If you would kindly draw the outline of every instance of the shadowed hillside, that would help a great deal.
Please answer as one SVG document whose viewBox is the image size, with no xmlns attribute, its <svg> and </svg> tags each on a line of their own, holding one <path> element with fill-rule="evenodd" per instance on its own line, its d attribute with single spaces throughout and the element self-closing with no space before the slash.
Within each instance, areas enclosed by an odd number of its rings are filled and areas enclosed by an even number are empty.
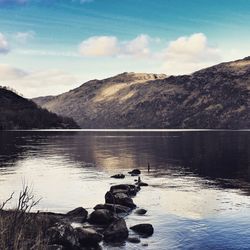
<svg viewBox="0 0 250 250">
<path fill-rule="evenodd" d="M 64 115 L 74 118 L 82 128 L 208 128 L 239 129 L 249 128 L 249 124 L 248 109 L 249 105 L 248 100 L 250 77 L 250 57 L 241 60 L 217 65 L 194 73 L 190 75 L 176 76 L 171 76 L 148 74 L 124 73 L 107 79 L 90 81 L 73 90 L 55 97 L 49 97 L 34 99 L 38 104 L 47 109 L 60 115 Z"/>
<path fill-rule="evenodd" d="M 7 129 L 28 129 L 37 128 L 41 129 L 52 128 L 79 128 L 72 118 L 67 118 L 59 116 L 46 110 L 39 107 L 32 101 L 28 100 L 9 90 L 3 87 L 0 87 L 0 130 Z"/>
</svg>

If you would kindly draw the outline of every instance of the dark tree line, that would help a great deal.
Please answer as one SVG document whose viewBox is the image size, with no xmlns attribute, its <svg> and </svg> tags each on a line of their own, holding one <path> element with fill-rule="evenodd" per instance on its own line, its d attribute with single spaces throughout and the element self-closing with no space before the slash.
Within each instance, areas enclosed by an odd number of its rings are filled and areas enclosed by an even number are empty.
<svg viewBox="0 0 250 250">
<path fill-rule="evenodd" d="M 55 114 L 39 107 L 32 101 L 24 98 L 10 90 L 9 89 L 0 87 L 0 130 L 13 129 L 31 129 L 38 128 L 36 129 L 59 128 L 80 128 L 72 118 L 62 117 Z"/>
</svg>

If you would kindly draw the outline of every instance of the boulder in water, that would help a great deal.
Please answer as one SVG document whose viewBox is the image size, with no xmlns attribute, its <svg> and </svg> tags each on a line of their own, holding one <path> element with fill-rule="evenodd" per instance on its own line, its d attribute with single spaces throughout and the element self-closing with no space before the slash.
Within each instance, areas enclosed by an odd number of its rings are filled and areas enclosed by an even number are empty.
<svg viewBox="0 0 250 250">
<path fill-rule="evenodd" d="M 124 179 L 125 177 L 125 175 L 123 174 L 118 174 L 111 176 L 111 178 L 120 179 Z"/>
<path fill-rule="evenodd" d="M 93 229 L 89 228 L 79 228 L 81 227 L 75 229 L 75 230 L 77 234 L 79 242 L 81 246 L 92 245 L 96 245 L 100 242 L 102 241 L 103 237 L 104 236 L 98 233 Z"/>
<path fill-rule="evenodd" d="M 143 209 L 139 209 L 135 211 L 135 214 L 142 215 L 146 214 L 147 212 L 147 210 Z"/>
<path fill-rule="evenodd" d="M 139 169 L 135 169 L 129 172 L 127 172 L 133 176 L 136 176 L 141 174 L 141 171 Z"/>
<path fill-rule="evenodd" d="M 122 242 L 128 238 L 128 231 L 125 220 L 121 218 L 115 221 L 110 225 L 109 226 L 104 232 L 104 240 L 107 242 Z"/>
<path fill-rule="evenodd" d="M 90 214 L 89 219 L 88 218 L 89 223 L 94 224 L 101 225 L 105 225 L 109 224 L 113 222 L 115 218 L 113 213 L 110 210 L 106 209 L 99 209 L 97 210 L 96 210 Z"/>
<path fill-rule="evenodd" d="M 151 236 L 154 232 L 154 229 L 152 225 L 150 224 L 140 224 L 130 227 L 130 229 L 139 234 L 145 237 Z"/>
<path fill-rule="evenodd" d="M 68 212 L 66 215 L 68 217 L 73 221 L 81 223 L 85 222 L 87 219 L 88 214 L 87 210 L 81 207 L 79 207 L 73 210 Z"/>
</svg>

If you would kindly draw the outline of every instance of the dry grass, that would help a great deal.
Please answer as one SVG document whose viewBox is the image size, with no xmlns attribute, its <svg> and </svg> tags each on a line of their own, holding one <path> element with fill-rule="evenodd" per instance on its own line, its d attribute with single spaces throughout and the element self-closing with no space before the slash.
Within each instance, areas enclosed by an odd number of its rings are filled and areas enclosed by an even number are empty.
<svg viewBox="0 0 250 250">
<path fill-rule="evenodd" d="M 39 202 L 39 200 L 35 201 L 33 196 L 30 191 L 27 185 L 19 195 L 18 203 L 16 208 L 12 210 L 4 210 L 6 205 L 12 197 L 13 195 L 0 206 L 0 249 L 9 250 L 43 250 L 47 249 L 46 233 L 47 229 L 52 223 L 52 222 L 48 216 L 41 215 L 38 213 L 30 213 L 31 209 Z"/>
</svg>

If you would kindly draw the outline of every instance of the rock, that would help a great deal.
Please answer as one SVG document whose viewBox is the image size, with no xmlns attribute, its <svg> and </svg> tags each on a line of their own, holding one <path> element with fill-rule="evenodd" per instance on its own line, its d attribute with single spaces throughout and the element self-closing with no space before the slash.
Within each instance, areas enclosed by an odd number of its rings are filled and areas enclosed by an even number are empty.
<svg viewBox="0 0 250 250">
<path fill-rule="evenodd" d="M 47 230 L 48 242 L 51 245 L 60 245 L 66 248 L 67 249 L 78 247 L 79 243 L 74 230 L 72 226 L 68 224 L 65 224 L 57 223 L 52 227 L 51 227 Z"/>
<path fill-rule="evenodd" d="M 100 209 L 96 210 L 90 214 L 89 219 L 88 218 L 89 223 L 94 224 L 104 225 L 109 224 L 113 222 L 115 218 L 113 213 L 110 210 L 106 209 Z"/>
<path fill-rule="evenodd" d="M 134 185 L 120 184 L 118 185 L 114 185 L 110 187 L 110 191 L 113 192 L 116 190 L 125 190 L 127 192 L 130 188 L 130 187 Z"/>
<path fill-rule="evenodd" d="M 122 219 L 117 220 L 110 225 L 104 232 L 104 240 L 107 242 L 121 242 L 127 239 L 128 235 L 128 231 L 125 220 L 121 218 Z"/>
<path fill-rule="evenodd" d="M 141 174 L 141 171 L 139 169 L 135 169 L 129 172 L 127 172 L 133 176 L 136 176 Z"/>
<path fill-rule="evenodd" d="M 132 209 L 134 209 L 136 206 L 131 198 L 126 195 L 128 194 L 122 193 L 118 193 L 113 195 L 111 192 L 107 192 L 105 196 L 105 202 L 108 203 L 113 204 L 117 204 L 122 205 L 128 207 Z"/>
<path fill-rule="evenodd" d="M 128 207 L 117 204 L 110 204 L 106 203 L 108 204 L 99 204 L 94 207 L 94 210 L 103 209 L 107 209 L 113 212 L 118 213 L 127 213 L 131 212 L 132 209 Z"/>
<path fill-rule="evenodd" d="M 139 238 L 135 237 L 130 237 L 126 240 L 129 242 L 134 243 L 140 243 L 141 242 Z"/>
<path fill-rule="evenodd" d="M 143 243 L 142 246 L 147 247 L 148 245 L 148 243 Z"/>
<path fill-rule="evenodd" d="M 140 224 L 130 227 L 130 229 L 139 234 L 145 237 L 151 236 L 154 232 L 153 226 L 150 224 Z"/>
<path fill-rule="evenodd" d="M 116 189 L 112 191 L 112 193 L 113 195 L 119 193 L 123 193 L 128 195 L 129 191 L 128 190 L 120 189 Z"/>
<path fill-rule="evenodd" d="M 70 219 L 76 222 L 82 223 L 86 221 L 87 219 L 88 214 L 87 210 L 81 207 L 79 207 L 71 211 L 66 214 L 66 215 L 71 218 Z"/>
<path fill-rule="evenodd" d="M 114 194 L 119 192 L 126 193 L 126 194 L 131 196 L 135 196 L 140 189 L 141 188 L 139 188 L 134 185 L 120 184 L 121 185 L 117 185 L 111 186 L 110 191 L 110 192 Z"/>
<path fill-rule="evenodd" d="M 134 212 L 139 215 L 143 215 L 147 213 L 147 210 L 143 209 L 139 209 Z"/>
<path fill-rule="evenodd" d="M 98 233 L 93 229 L 87 228 L 76 228 L 75 230 L 77 234 L 79 242 L 81 246 L 92 245 L 96 245 L 100 242 L 102 241 L 103 237 L 104 236 Z"/>
<path fill-rule="evenodd" d="M 111 176 L 111 178 L 120 179 L 124 179 L 125 177 L 125 175 L 123 174 L 118 174 Z"/>
<path fill-rule="evenodd" d="M 54 244 L 52 245 L 48 245 L 46 249 L 47 250 L 66 250 L 65 247 L 64 247 L 61 245 Z"/>
<path fill-rule="evenodd" d="M 138 185 L 140 187 L 144 186 L 148 186 L 148 184 L 143 182 L 139 182 Z"/>
<path fill-rule="evenodd" d="M 115 198 L 113 194 L 109 191 L 105 194 L 105 203 L 113 204 L 117 203 L 115 201 Z"/>
<path fill-rule="evenodd" d="M 115 202 L 118 204 L 128 207 L 132 209 L 136 208 L 136 206 L 131 198 L 127 196 L 128 195 L 121 193 L 116 194 L 114 195 L 115 199 Z"/>
</svg>

